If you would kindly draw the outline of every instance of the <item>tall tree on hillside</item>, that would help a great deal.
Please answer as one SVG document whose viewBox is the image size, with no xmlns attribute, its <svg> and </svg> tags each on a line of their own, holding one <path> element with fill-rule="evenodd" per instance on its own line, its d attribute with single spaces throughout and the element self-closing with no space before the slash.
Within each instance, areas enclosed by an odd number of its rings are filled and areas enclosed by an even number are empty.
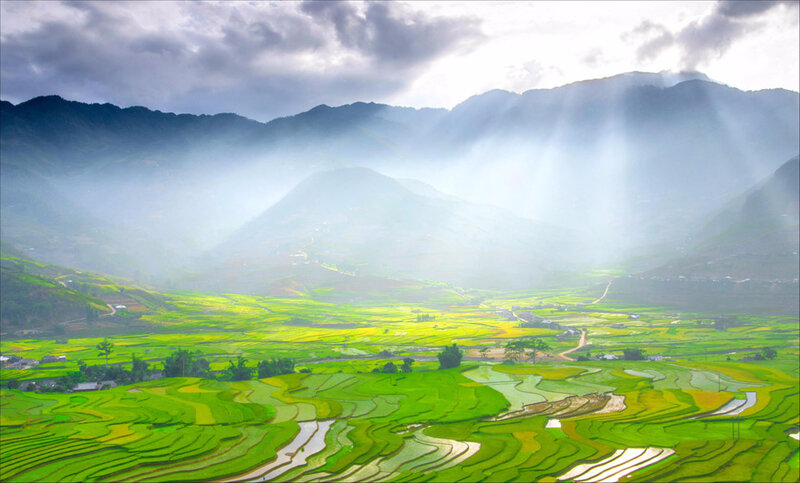
<svg viewBox="0 0 800 483">
<path fill-rule="evenodd" d="M 113 352 L 114 348 L 114 344 L 106 338 L 100 343 L 96 347 L 99 351 L 99 356 L 105 356 L 106 362 L 106 366 L 108 366 L 108 361 L 109 355 Z"/>
</svg>

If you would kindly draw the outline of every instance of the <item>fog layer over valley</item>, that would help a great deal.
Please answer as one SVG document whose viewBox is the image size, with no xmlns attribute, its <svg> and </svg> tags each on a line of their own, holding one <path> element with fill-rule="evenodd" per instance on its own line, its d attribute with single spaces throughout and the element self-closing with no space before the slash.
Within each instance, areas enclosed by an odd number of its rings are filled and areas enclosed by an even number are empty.
<svg viewBox="0 0 800 483">
<path fill-rule="evenodd" d="M 337 107 L 323 105 L 297 115 L 261 123 L 232 114 L 198 116 L 68 101 L 52 95 L 17 104 L 2 102 L 2 246 L 38 260 L 146 280 L 171 287 L 268 293 L 274 280 L 367 277 L 436 280 L 467 287 L 530 287 L 554 282 L 586 270 L 614 267 L 655 277 L 742 278 L 791 281 L 797 278 L 797 211 L 798 93 L 784 90 L 743 91 L 713 82 L 699 73 L 669 74 L 632 73 L 518 94 L 495 90 L 468 99 L 452 109 L 412 109 L 363 102 Z"/>
</svg>

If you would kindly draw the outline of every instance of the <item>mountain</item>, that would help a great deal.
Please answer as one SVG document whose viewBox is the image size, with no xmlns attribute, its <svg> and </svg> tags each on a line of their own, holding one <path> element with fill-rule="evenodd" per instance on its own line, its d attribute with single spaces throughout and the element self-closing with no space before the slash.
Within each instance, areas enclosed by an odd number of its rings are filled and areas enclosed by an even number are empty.
<svg viewBox="0 0 800 483">
<path fill-rule="evenodd" d="M 446 281 L 469 286 L 523 286 L 539 283 L 545 279 L 548 271 L 568 269 L 574 265 L 566 255 L 575 248 L 565 241 L 566 231 L 517 217 L 499 209 L 467 203 L 428 189 L 423 195 L 419 189 L 413 191 L 394 179 L 365 168 L 345 168 L 315 174 L 299 184 L 277 203 L 236 232 L 232 237 L 211 252 L 201 265 L 238 264 L 250 267 L 271 266 L 275 272 L 275 260 L 311 261 L 315 264 L 334 268 L 343 274 Z"/>
<path fill-rule="evenodd" d="M 82 225 L 79 231 L 153 241 L 152 249 L 138 243 L 125 246 L 153 260 L 172 259 L 163 252 L 195 257 L 219 245 L 286 196 L 290 188 L 317 172 L 359 166 L 373 169 L 398 179 L 417 179 L 473 204 L 499 206 L 518 218 L 535 219 L 590 235 L 578 240 L 611 263 L 659 244 L 667 254 L 685 247 L 685 239 L 695 234 L 689 227 L 707 218 L 731 198 L 778 169 L 780 161 L 796 154 L 800 138 L 798 93 L 783 90 L 743 91 L 713 82 L 699 73 L 630 73 L 548 89 L 535 89 L 518 94 L 496 90 L 468 99 L 452 109 L 415 109 L 361 102 L 335 107 L 322 105 L 303 113 L 262 123 L 229 114 L 206 116 L 164 113 L 140 107 L 122 108 L 108 104 L 84 104 L 49 95 L 15 105 L 4 101 L 0 107 L 0 166 L 4 173 L 16 168 L 36 182 L 39 201 L 15 202 L 28 194 L 19 193 L 3 198 L 2 213 L 21 213 L 16 222 L 4 224 L 3 238 L 24 247 L 26 219 L 49 219 L 63 206 L 80 217 L 63 228 Z M 46 222 L 41 233 L 57 247 L 63 243 L 52 238 Z M 102 250 L 87 254 L 84 258 L 109 258 Z M 96 246 L 116 244 L 96 239 Z"/>
<path fill-rule="evenodd" d="M 694 236 L 695 242 L 686 256 L 676 260 L 654 271 L 660 276 L 698 278 L 726 278 L 760 280 L 796 280 L 800 275 L 800 259 L 797 254 L 800 247 L 800 193 L 800 158 L 794 157 L 760 183 L 734 198 L 715 214 Z"/>
<path fill-rule="evenodd" d="M 438 185 L 444 177 L 460 188 L 452 194 L 485 193 L 485 200 L 499 198 L 504 206 L 530 217 L 579 225 L 585 222 L 584 215 L 601 207 L 605 212 L 596 218 L 595 229 L 611 224 L 628 239 L 647 242 L 664 237 L 663 224 L 646 230 L 641 227 L 657 213 L 675 216 L 675 221 L 698 215 L 695 207 L 720 203 L 734 192 L 741 191 L 779 167 L 774 161 L 794 156 L 800 139 L 798 93 L 782 90 L 746 92 L 697 78 L 664 87 L 629 80 L 625 75 L 607 79 L 581 82 L 553 89 L 536 89 L 516 95 L 494 91 L 468 100 L 454 108 L 422 144 L 428 152 L 428 160 L 441 168 L 441 179 L 429 179 Z M 480 188 L 485 179 L 498 178 L 530 187 L 501 193 Z M 459 159 L 454 168 L 443 160 Z"/>
</svg>

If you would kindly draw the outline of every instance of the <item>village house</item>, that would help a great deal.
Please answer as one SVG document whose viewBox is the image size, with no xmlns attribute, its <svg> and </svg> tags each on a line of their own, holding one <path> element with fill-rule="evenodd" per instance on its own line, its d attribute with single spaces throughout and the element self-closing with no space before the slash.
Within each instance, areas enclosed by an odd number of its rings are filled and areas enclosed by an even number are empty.
<svg viewBox="0 0 800 483">
<path fill-rule="evenodd" d="M 24 358 L 19 360 L 16 364 L 17 365 L 22 368 L 25 368 L 39 365 L 39 361 L 38 361 L 34 359 L 26 359 Z"/>
<path fill-rule="evenodd" d="M 83 383 L 79 383 L 73 387 L 73 392 L 77 392 L 94 391 L 99 389 L 98 383 L 94 382 L 85 382 Z"/>
<path fill-rule="evenodd" d="M 7 354 L 3 355 L 0 355 L 0 365 L 4 365 L 8 364 L 9 365 L 17 363 L 21 358 L 18 356 L 14 354 Z"/>
<path fill-rule="evenodd" d="M 565 339 L 576 337 L 580 336 L 580 332 L 578 329 L 570 328 L 561 333 L 556 336 L 557 341 L 562 341 Z"/>
<path fill-rule="evenodd" d="M 58 356 L 48 355 L 42 358 L 40 362 L 41 364 L 59 362 L 66 362 L 66 356 L 60 355 L 62 356 Z"/>
<path fill-rule="evenodd" d="M 613 324 L 609 327 L 616 329 L 624 329 L 625 327 L 625 325 L 621 323 L 617 323 Z"/>
</svg>

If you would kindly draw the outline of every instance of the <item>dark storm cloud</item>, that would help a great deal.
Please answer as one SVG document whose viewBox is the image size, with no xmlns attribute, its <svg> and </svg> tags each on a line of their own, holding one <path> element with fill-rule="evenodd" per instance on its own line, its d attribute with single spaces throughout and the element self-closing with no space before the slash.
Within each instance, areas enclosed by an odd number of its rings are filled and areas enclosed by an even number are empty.
<svg viewBox="0 0 800 483">
<path fill-rule="evenodd" d="M 159 3 L 76 2 L 72 3 L 34 5 L 16 4 L 4 9 L 0 74 L 2 97 L 17 102 L 37 95 L 56 94 L 78 100 L 111 102 L 124 105 L 141 104 L 167 110 L 195 112 L 233 111 L 264 120 L 280 115 L 294 113 L 320 103 L 330 104 L 377 99 L 407 87 L 429 63 L 444 55 L 473 46 L 482 36 L 477 19 L 432 17 L 397 3 L 308 2 L 304 3 Z M 149 8 L 166 8 L 179 19 L 166 25 L 157 20 L 165 11 L 150 12 Z M 26 28 L 8 28 L 17 22 Z M 41 15 L 42 9 L 50 8 L 49 15 Z"/>
<path fill-rule="evenodd" d="M 676 46 L 681 50 L 683 69 L 694 69 L 705 62 L 725 53 L 736 40 L 764 26 L 760 19 L 760 15 L 780 5 L 785 5 L 792 15 L 797 15 L 796 10 L 798 3 L 794 1 L 718 1 L 709 14 L 684 26 L 681 30 L 675 33 L 671 32 L 664 26 L 646 21 L 624 37 L 628 39 L 634 38 L 643 39 L 637 49 L 638 60 L 649 60 L 656 57 L 666 49 Z"/>
<path fill-rule="evenodd" d="M 477 21 L 473 19 L 455 18 L 428 19 L 425 15 L 413 12 L 399 4 L 384 2 L 373 2 L 366 4 L 364 11 L 360 13 L 353 3 L 333 1 L 307 1 L 302 4 L 302 9 L 316 19 L 321 20 L 323 24 L 329 22 L 334 26 L 338 40 L 344 46 L 357 49 L 382 63 L 411 64 L 428 61 L 458 44 L 467 44 L 479 38 Z"/>
</svg>

